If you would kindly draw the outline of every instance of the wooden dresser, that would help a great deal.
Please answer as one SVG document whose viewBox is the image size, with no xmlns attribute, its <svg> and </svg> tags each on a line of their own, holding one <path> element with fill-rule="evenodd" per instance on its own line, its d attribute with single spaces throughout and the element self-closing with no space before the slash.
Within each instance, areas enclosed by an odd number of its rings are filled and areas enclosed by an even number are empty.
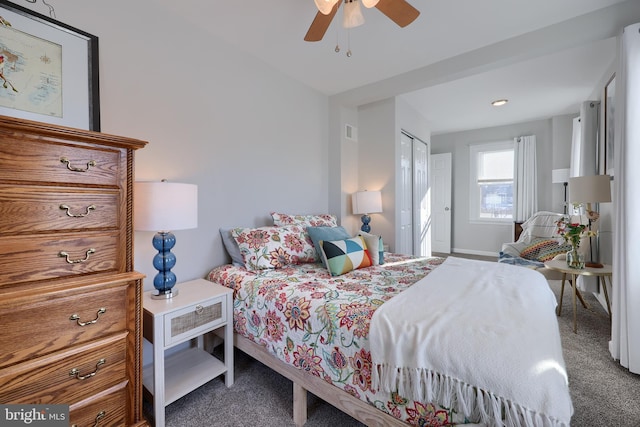
<svg viewBox="0 0 640 427">
<path fill-rule="evenodd" d="M 0 116 L 0 403 L 70 404 L 70 425 L 83 426 L 145 425 L 142 413 L 142 274 L 133 271 L 133 233 L 132 220 L 134 151 L 147 145 L 144 141 Z"/>
</svg>

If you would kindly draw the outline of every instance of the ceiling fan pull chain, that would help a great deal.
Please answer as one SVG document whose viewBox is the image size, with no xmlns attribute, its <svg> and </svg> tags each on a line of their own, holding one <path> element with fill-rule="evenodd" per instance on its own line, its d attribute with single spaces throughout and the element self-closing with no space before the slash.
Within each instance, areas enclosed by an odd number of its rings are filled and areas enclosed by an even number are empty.
<svg viewBox="0 0 640 427">
<path fill-rule="evenodd" d="M 338 53 L 340 52 L 339 39 L 339 33 L 340 32 L 336 31 L 336 44 L 335 49 L 334 49 L 336 53 Z"/>
<path fill-rule="evenodd" d="M 350 47 L 350 29 L 347 29 L 347 45 L 348 51 L 347 49 L 346 56 L 351 58 L 352 54 Z"/>
</svg>

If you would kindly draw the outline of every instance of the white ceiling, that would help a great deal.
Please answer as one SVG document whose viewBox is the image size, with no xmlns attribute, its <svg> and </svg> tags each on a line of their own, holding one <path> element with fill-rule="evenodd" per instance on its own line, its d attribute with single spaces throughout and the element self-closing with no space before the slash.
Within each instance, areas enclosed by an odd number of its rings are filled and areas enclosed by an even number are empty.
<svg viewBox="0 0 640 427">
<path fill-rule="evenodd" d="M 366 23 L 348 32 L 340 27 L 343 14 L 339 11 L 322 41 L 313 43 L 302 40 L 316 12 L 313 0 L 229 1 L 199 2 L 184 0 L 180 2 L 161 2 L 158 6 L 261 60 L 291 77 L 345 105 L 355 106 L 400 94 L 429 121 L 434 134 L 538 119 L 577 112 L 580 103 L 589 97 L 615 59 L 615 36 L 622 27 L 640 20 L 640 0 L 407 0 L 422 13 L 417 20 L 402 30 L 376 9 L 363 9 Z M 509 97 L 510 103 L 499 109 L 489 106 L 490 100 Z M 347 35 L 350 39 L 351 57 L 347 57 Z M 340 53 L 333 52 L 337 41 L 341 47 Z"/>
</svg>

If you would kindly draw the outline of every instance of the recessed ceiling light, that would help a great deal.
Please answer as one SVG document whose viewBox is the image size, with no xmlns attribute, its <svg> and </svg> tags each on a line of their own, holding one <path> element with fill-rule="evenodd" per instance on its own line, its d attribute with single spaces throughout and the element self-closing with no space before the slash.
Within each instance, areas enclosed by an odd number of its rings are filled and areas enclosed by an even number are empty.
<svg viewBox="0 0 640 427">
<path fill-rule="evenodd" d="M 508 99 L 501 99 L 491 102 L 492 107 L 493 106 L 502 106 L 508 103 Z"/>
</svg>

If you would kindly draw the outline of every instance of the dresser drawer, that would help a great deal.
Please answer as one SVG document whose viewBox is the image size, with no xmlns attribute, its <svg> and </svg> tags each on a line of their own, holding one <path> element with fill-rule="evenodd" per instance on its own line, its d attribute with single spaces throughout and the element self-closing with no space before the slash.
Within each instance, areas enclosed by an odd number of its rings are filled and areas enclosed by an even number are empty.
<svg viewBox="0 0 640 427">
<path fill-rule="evenodd" d="M 117 228 L 120 223 L 120 217 L 119 213 L 121 204 L 120 193 L 116 190 L 99 192 L 95 190 L 88 190 L 68 188 L 64 189 L 40 187 L 0 185 L 0 235 L 9 235 L 30 232 L 81 230 Z"/>
<path fill-rule="evenodd" d="M 126 377 L 126 333 L 120 333 L 100 341 L 56 353 L 48 357 L 44 357 L 0 370 L 0 403 L 31 403 L 36 404 L 59 403 L 73 404 L 82 400 L 91 395 L 125 381 Z"/>
<path fill-rule="evenodd" d="M 126 425 L 127 402 L 127 392 L 126 383 L 119 387 L 114 387 L 115 390 L 101 395 L 94 399 L 90 399 L 88 403 L 75 406 L 70 409 L 70 427 L 118 426 L 122 426 Z"/>
<path fill-rule="evenodd" d="M 226 313 L 226 298 L 216 298 L 199 304 L 195 304 L 165 315 L 164 320 L 164 324 L 165 346 L 172 345 L 202 334 L 202 331 L 221 325 L 225 322 L 224 313 Z"/>
<path fill-rule="evenodd" d="M 28 304 L 17 304 L 12 301 L 0 301 L 0 324 L 3 330 L 0 342 L 0 368 L 55 352 L 73 345 L 86 343 L 127 329 L 127 318 L 131 310 L 128 301 L 132 291 L 126 282 L 120 285 L 101 290 L 60 297 L 60 292 L 54 296 L 41 295 L 36 302 Z"/>
<path fill-rule="evenodd" d="M 119 236 L 117 232 L 96 233 L 69 233 L 53 235 L 43 235 L 0 237 L 0 286 L 25 282 L 77 275 L 113 271 L 124 271 L 118 255 L 123 253 L 125 249 L 119 247 Z"/>
<path fill-rule="evenodd" d="M 16 139 L 12 141 L 10 136 L 3 136 L 3 142 L 0 146 L 0 181 L 72 183 L 77 184 L 88 184 L 108 186 L 120 186 L 121 176 L 126 176 L 126 171 L 121 171 L 121 162 L 126 156 L 125 150 L 116 148 L 96 146 L 95 147 L 27 139 Z"/>
</svg>

